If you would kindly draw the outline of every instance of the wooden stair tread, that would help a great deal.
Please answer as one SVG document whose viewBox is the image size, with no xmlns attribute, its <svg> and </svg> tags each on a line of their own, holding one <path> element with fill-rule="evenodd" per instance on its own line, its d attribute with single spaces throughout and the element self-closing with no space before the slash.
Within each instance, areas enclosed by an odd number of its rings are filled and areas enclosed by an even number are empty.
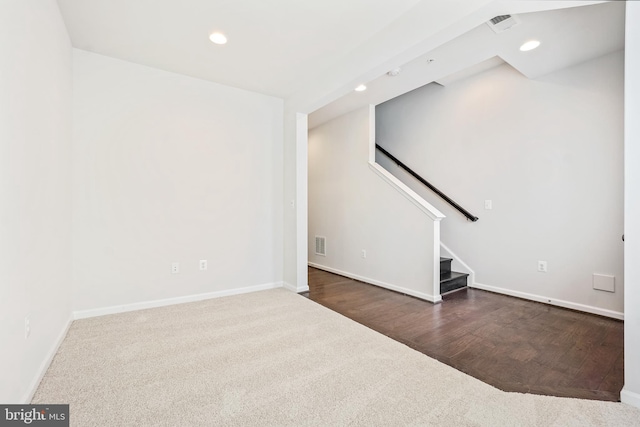
<svg viewBox="0 0 640 427">
<path fill-rule="evenodd" d="M 450 272 L 446 272 L 441 274 L 440 278 L 440 282 L 443 283 L 451 281 L 457 279 L 461 277 L 468 277 L 469 275 L 470 274 L 451 271 Z"/>
</svg>

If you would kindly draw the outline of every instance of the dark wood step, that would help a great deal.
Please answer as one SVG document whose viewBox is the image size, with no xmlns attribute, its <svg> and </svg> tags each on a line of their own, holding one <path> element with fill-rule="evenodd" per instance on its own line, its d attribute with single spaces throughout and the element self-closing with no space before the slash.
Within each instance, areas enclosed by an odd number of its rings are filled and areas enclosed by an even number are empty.
<svg viewBox="0 0 640 427">
<path fill-rule="evenodd" d="M 464 288 L 467 286 L 467 277 L 470 275 L 466 273 L 455 272 L 441 273 L 440 288 L 440 293 L 442 294 L 456 290 Z"/>
<path fill-rule="evenodd" d="M 452 259 L 450 258 L 440 257 L 440 270 L 441 276 L 443 273 L 447 273 L 451 272 L 451 265 Z"/>
</svg>

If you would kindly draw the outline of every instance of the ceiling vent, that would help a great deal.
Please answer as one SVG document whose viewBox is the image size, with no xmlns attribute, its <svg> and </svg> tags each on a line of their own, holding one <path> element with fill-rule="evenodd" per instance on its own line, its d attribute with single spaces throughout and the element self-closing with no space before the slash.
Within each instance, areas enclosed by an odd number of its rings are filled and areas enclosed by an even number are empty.
<svg viewBox="0 0 640 427">
<path fill-rule="evenodd" d="M 500 15 L 491 19 L 487 24 L 495 33 L 499 33 L 503 32 L 520 23 L 518 19 L 514 16 L 510 15 Z"/>
<path fill-rule="evenodd" d="M 315 236 L 315 254 L 318 255 L 322 256 L 326 256 L 326 238 L 321 236 Z"/>
</svg>

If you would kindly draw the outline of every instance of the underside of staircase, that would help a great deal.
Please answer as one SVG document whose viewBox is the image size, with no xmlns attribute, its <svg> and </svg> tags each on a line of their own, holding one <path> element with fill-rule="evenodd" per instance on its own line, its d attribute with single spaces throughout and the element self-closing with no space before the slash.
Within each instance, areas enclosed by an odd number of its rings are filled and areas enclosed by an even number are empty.
<svg viewBox="0 0 640 427">
<path fill-rule="evenodd" d="M 440 295 L 463 289 L 467 287 L 467 279 L 470 274 L 451 271 L 451 265 L 452 259 L 441 257 L 440 260 Z"/>
</svg>

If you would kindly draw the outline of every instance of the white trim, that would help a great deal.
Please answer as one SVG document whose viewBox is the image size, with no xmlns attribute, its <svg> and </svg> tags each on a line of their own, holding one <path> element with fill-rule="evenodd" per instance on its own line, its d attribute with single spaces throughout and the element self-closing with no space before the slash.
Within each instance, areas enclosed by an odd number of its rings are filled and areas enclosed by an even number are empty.
<svg viewBox="0 0 640 427">
<path fill-rule="evenodd" d="M 440 221 L 446 216 L 433 206 L 427 202 L 415 192 L 378 164 L 376 163 L 369 162 L 369 168 L 373 171 L 396 190 L 421 210 L 430 218 L 435 221 Z"/>
<path fill-rule="evenodd" d="M 376 280 L 353 274 L 329 267 L 309 262 L 309 266 L 356 280 L 366 283 L 384 288 L 405 294 L 427 301 L 433 303 L 438 303 L 442 301 L 442 299 L 440 295 L 435 296 L 390 284 Z"/>
<path fill-rule="evenodd" d="M 52 346 L 41 364 L 36 376 L 32 380 L 22 400 L 22 404 L 30 404 L 40 384 L 59 348 L 65 338 L 74 318 L 70 316 L 65 326 Z"/>
<path fill-rule="evenodd" d="M 122 305 L 112 306 L 87 310 L 73 311 L 73 319 L 81 319 L 146 309 L 199 301 L 221 297 L 230 296 L 284 287 L 282 282 L 274 282 L 265 284 L 219 291 L 158 300 L 147 301 Z"/>
<path fill-rule="evenodd" d="M 433 254 L 432 291 L 435 296 L 441 300 L 440 281 L 440 254 L 441 250 L 440 239 L 440 221 L 433 221 Z"/>
<path fill-rule="evenodd" d="M 620 320 L 624 320 L 624 313 L 581 304 L 563 300 L 532 294 L 486 285 L 475 282 L 469 286 L 470 287 L 520 298 L 566 308 L 598 315 Z"/>
<path fill-rule="evenodd" d="M 475 283 L 475 271 L 468 266 L 464 261 L 448 247 L 440 241 L 440 246 L 447 252 L 449 256 L 453 258 L 457 263 L 461 265 L 464 272 L 469 274 L 469 283 Z"/>
<path fill-rule="evenodd" d="M 296 282 L 298 285 L 307 286 L 308 276 L 307 268 L 308 256 L 308 147 L 308 115 L 303 113 L 298 112 L 296 115 Z"/>
<path fill-rule="evenodd" d="M 375 119 L 375 105 L 369 104 L 369 159 L 368 163 L 371 170 L 373 171 L 402 195 L 416 206 L 434 221 L 439 221 L 446 217 L 446 216 L 411 189 L 405 184 L 385 169 L 375 162 L 376 152 Z"/>
<path fill-rule="evenodd" d="M 369 148 L 368 152 L 369 161 L 368 159 L 369 164 L 375 164 L 376 154 L 376 128 L 375 105 L 369 103 L 369 119 L 368 123 L 369 127 Z"/>
<path fill-rule="evenodd" d="M 623 388 L 620 394 L 620 396 L 621 402 L 635 407 L 640 408 L 640 394 L 633 392 L 630 391 L 625 388 Z"/>
<path fill-rule="evenodd" d="M 283 282 L 283 287 L 288 290 L 295 293 L 307 292 L 310 290 L 309 289 L 308 285 L 298 286 L 296 286 L 286 282 Z"/>
</svg>

